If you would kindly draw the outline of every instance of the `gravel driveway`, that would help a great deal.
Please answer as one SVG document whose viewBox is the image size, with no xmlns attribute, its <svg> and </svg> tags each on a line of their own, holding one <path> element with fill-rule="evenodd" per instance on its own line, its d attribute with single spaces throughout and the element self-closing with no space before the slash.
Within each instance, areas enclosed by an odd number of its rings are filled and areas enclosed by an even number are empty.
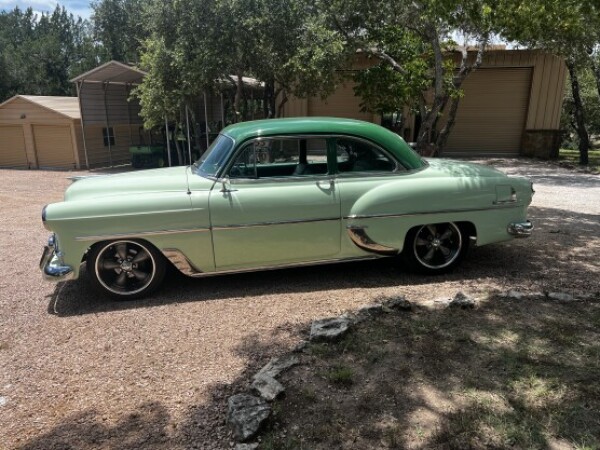
<svg viewBox="0 0 600 450">
<path fill-rule="evenodd" d="M 404 274 L 385 260 L 192 280 L 172 273 L 164 288 L 151 299 L 122 303 L 105 300 L 90 289 L 87 277 L 58 285 L 42 281 L 37 265 L 48 232 L 41 226 L 40 213 L 43 204 L 60 200 L 72 173 L 0 170 L 0 333 L 0 448 L 120 448 L 228 448 L 230 441 L 224 419 L 224 400 L 248 375 L 248 371 L 292 347 L 311 319 L 338 314 L 387 296 L 402 294 L 415 301 L 453 295 L 459 290 L 472 293 L 507 289 L 582 292 L 600 292 L 600 177 L 582 174 L 544 163 L 521 160 L 495 160 L 490 162 L 509 173 L 532 177 L 537 191 L 530 212 L 537 229 L 531 239 L 476 249 L 454 274 L 430 278 Z"/>
</svg>

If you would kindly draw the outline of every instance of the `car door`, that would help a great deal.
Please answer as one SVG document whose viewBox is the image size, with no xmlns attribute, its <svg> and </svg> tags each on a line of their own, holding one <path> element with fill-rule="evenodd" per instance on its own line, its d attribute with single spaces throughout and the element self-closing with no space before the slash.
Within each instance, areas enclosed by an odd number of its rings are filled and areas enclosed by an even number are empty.
<svg viewBox="0 0 600 450">
<path fill-rule="evenodd" d="M 293 136 L 254 139 L 241 145 L 210 194 L 210 207 L 216 270 L 221 271 L 274 266 L 335 258 L 339 254 L 341 230 L 340 201 L 337 191 L 335 180 L 330 174 L 327 155 L 327 139 L 316 136 Z"/>
</svg>

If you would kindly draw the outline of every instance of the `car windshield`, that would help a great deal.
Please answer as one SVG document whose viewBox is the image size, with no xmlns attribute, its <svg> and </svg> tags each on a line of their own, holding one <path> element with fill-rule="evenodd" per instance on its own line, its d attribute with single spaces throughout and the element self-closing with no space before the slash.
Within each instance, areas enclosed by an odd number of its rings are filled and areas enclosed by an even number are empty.
<svg viewBox="0 0 600 450">
<path fill-rule="evenodd" d="M 216 177 L 219 171 L 226 162 L 235 142 L 230 137 L 220 134 L 213 142 L 205 153 L 194 164 L 196 173 L 204 177 Z"/>
</svg>

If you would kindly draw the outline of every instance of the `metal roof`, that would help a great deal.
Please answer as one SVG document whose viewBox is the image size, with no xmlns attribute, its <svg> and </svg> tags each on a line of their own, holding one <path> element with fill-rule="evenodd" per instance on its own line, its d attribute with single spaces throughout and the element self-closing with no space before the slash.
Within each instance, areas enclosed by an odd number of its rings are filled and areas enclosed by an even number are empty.
<svg viewBox="0 0 600 450">
<path fill-rule="evenodd" d="M 136 84 L 140 83 L 146 74 L 144 71 L 120 62 L 112 60 L 78 76 L 69 81 L 74 82 L 105 82 L 125 84 Z"/>
<path fill-rule="evenodd" d="M 78 97 L 48 96 L 17 95 L 16 95 L 0 104 L 0 108 L 18 98 L 20 98 L 35 104 L 71 119 L 80 119 L 81 117 L 79 106 Z"/>
</svg>

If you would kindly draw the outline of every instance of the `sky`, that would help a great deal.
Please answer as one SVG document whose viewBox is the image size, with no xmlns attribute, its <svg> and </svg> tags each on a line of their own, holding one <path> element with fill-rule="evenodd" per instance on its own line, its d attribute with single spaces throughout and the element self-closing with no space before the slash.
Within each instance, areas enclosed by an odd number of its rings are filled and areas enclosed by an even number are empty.
<svg viewBox="0 0 600 450">
<path fill-rule="evenodd" d="M 24 10 L 30 7 L 37 13 L 46 12 L 50 12 L 55 9 L 57 4 L 64 6 L 66 10 L 76 16 L 80 16 L 83 18 L 89 18 L 91 14 L 90 0 L 63 0 L 59 1 L 49 0 L 0 0 L 0 10 L 12 10 L 16 6 L 23 10 Z"/>
</svg>

